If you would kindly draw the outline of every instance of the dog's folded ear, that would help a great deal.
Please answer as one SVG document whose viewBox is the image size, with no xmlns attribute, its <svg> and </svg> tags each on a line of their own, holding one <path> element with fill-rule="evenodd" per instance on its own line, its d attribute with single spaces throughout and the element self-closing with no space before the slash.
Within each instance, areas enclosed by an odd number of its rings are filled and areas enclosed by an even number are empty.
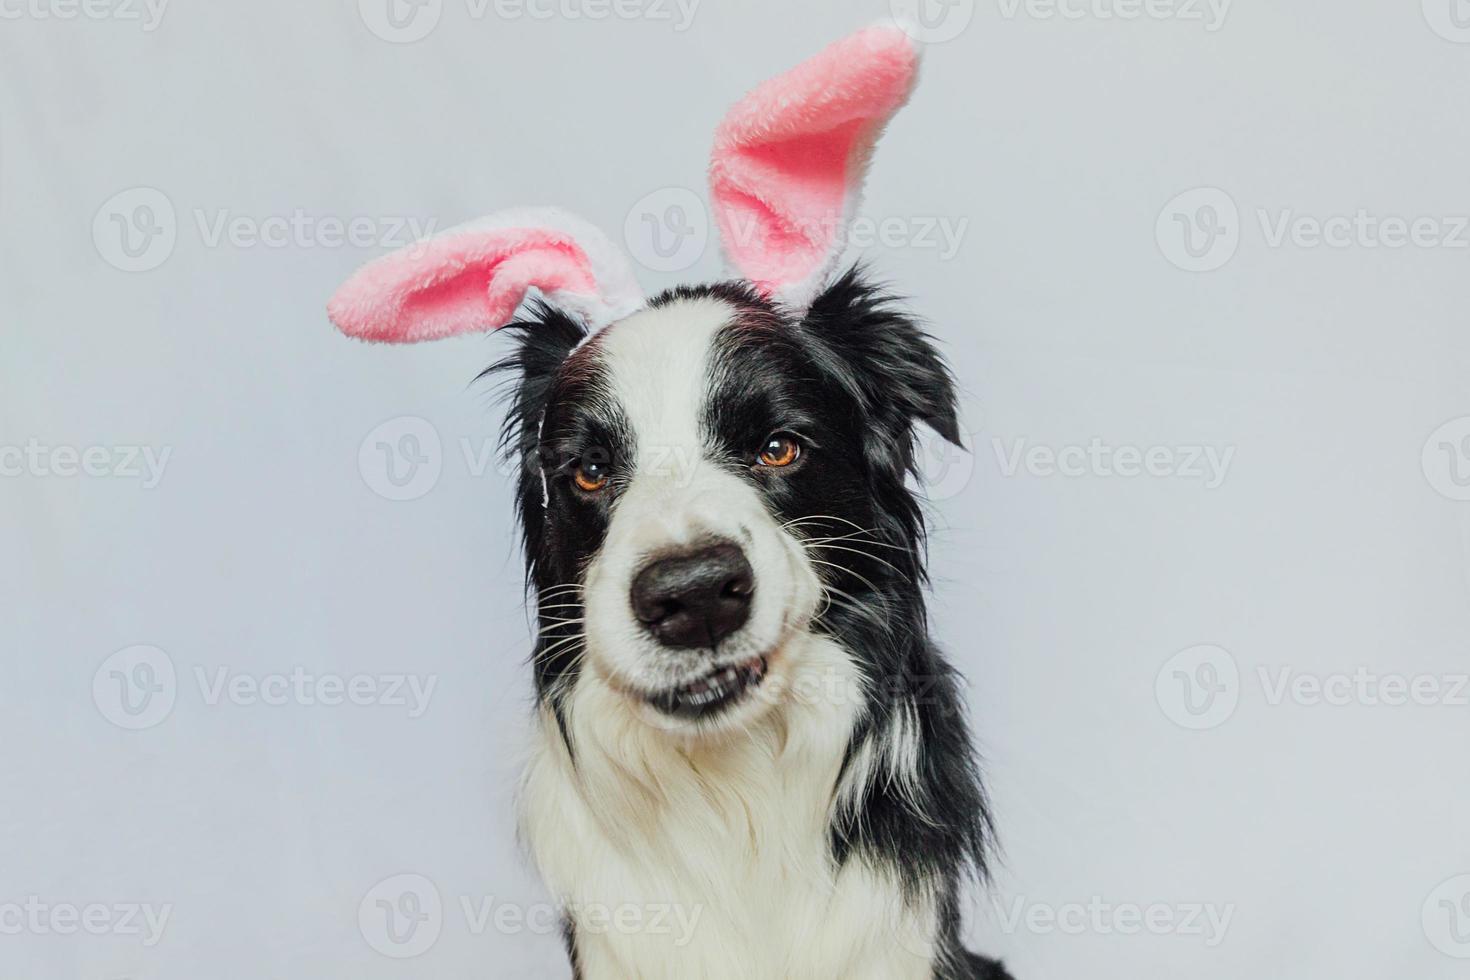
<svg viewBox="0 0 1470 980">
<path fill-rule="evenodd" d="M 328 317 L 347 335 L 371 341 L 403 343 L 437 339 L 468 332 L 493 330 L 511 322 L 531 287 L 537 289 L 548 304 L 581 320 L 591 330 L 634 312 L 644 304 L 644 296 L 624 255 L 600 230 L 571 214 L 552 208 L 528 208 L 501 212 L 445 231 L 370 262 L 348 279 L 328 302 Z"/>
<path fill-rule="evenodd" d="M 919 59 L 916 42 L 896 25 L 873 26 L 843 39 L 797 67 L 758 86 L 730 110 L 716 132 L 710 168 L 711 197 L 726 255 L 736 271 L 764 294 L 798 310 L 805 309 L 826 284 L 841 259 L 849 225 L 856 213 L 870 153 L 890 118 L 906 102 L 917 75 Z"/>
<path fill-rule="evenodd" d="M 867 280 L 855 268 L 848 271 L 816 298 L 801 322 L 801 329 L 813 338 L 822 354 L 820 367 L 856 401 L 860 416 L 875 423 L 868 445 L 872 463 L 898 473 L 912 468 L 915 425 L 924 424 L 953 444 L 965 449 L 958 421 L 955 385 L 950 371 L 927 334 L 892 296 Z"/>
</svg>

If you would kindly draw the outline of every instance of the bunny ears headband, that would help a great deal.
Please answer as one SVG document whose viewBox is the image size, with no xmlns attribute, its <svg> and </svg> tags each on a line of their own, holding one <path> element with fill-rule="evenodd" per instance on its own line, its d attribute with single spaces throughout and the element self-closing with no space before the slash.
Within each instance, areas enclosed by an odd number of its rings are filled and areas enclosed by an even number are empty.
<svg viewBox="0 0 1470 980">
<path fill-rule="evenodd" d="M 918 51 L 912 38 L 896 26 L 873 26 L 843 39 L 797 67 L 758 86 L 730 110 L 716 131 L 709 173 L 711 199 L 726 256 L 736 272 L 769 297 L 801 310 L 813 302 L 841 257 L 846 230 L 853 218 L 871 150 L 889 119 L 906 102 L 917 74 Z M 599 328 L 637 311 L 646 301 L 624 254 L 600 230 L 554 207 L 502 211 L 443 232 L 368 263 L 339 288 L 328 304 L 329 319 L 346 334 L 372 342 L 415 342 L 496 329 L 510 322 L 532 286 L 551 304 Z"/>
</svg>

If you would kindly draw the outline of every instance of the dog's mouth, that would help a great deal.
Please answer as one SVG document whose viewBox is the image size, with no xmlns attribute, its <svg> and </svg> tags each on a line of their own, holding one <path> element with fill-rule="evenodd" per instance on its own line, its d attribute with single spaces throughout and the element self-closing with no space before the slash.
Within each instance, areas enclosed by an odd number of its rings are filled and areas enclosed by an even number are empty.
<svg viewBox="0 0 1470 980">
<path fill-rule="evenodd" d="M 746 661 L 716 669 L 701 678 L 682 686 L 646 696 L 649 703 L 664 714 L 685 719 L 707 718 L 743 700 L 765 680 L 769 665 L 767 656 L 757 656 Z"/>
</svg>

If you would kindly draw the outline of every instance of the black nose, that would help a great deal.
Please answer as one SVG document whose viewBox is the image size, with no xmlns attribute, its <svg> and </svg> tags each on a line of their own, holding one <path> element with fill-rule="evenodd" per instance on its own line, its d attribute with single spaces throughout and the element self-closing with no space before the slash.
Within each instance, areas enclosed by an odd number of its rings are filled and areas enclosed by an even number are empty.
<svg viewBox="0 0 1470 980">
<path fill-rule="evenodd" d="M 631 585 L 631 602 L 636 616 L 664 646 L 683 648 L 712 646 L 741 627 L 748 619 L 754 585 L 752 569 L 742 550 L 734 544 L 722 543 L 703 547 L 698 550 L 656 559 L 639 571 Z"/>
</svg>

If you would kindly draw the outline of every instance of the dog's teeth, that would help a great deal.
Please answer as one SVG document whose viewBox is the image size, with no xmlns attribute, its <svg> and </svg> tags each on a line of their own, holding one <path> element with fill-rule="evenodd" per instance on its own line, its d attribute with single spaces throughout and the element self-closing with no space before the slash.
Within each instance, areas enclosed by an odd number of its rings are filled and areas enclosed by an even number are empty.
<svg viewBox="0 0 1470 980">
<path fill-rule="evenodd" d="M 764 657 L 756 657 L 749 661 L 724 667 L 701 679 L 685 685 L 662 696 L 667 710 L 695 708 L 699 709 L 734 697 L 744 690 L 759 683 L 765 673 L 766 665 Z"/>
</svg>

